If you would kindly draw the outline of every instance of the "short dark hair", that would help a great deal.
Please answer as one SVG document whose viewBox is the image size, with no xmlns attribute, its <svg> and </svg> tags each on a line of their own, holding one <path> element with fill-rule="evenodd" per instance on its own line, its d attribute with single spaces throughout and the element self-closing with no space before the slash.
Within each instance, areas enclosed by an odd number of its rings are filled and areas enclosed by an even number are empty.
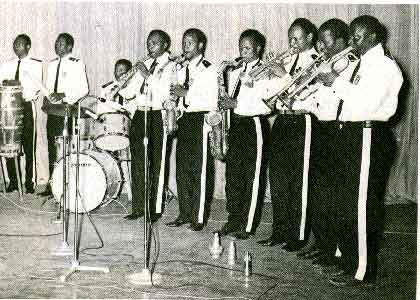
<svg viewBox="0 0 420 300">
<path fill-rule="evenodd" d="M 289 28 L 289 30 L 293 27 L 297 26 L 301 28 L 302 28 L 306 35 L 309 35 L 311 32 L 312 34 L 312 44 L 315 45 L 317 38 L 317 28 L 312 22 L 305 18 L 296 18 Z"/>
<path fill-rule="evenodd" d="M 387 33 L 385 27 L 380 23 L 378 19 L 372 16 L 368 15 L 361 15 L 363 16 L 356 17 L 350 24 L 350 30 L 354 29 L 355 26 L 360 26 L 366 29 L 369 33 L 373 33 L 376 34 L 376 41 L 380 43 L 386 42 L 385 41 L 387 37 Z"/>
<path fill-rule="evenodd" d="M 335 18 L 334 18 L 325 22 L 320 26 L 318 31 L 319 33 L 325 31 L 330 30 L 333 35 L 335 40 L 340 39 L 340 38 L 344 40 L 346 44 L 348 43 L 349 35 L 349 26 L 343 21 L 339 19 Z"/>
<path fill-rule="evenodd" d="M 159 29 L 155 29 L 151 31 L 150 32 L 148 36 L 149 37 L 156 34 L 160 36 L 162 38 L 163 42 L 167 44 L 167 48 L 166 46 L 165 51 L 166 51 L 170 48 L 171 44 L 171 39 L 169 35 L 164 31 Z"/>
<path fill-rule="evenodd" d="M 266 44 L 266 39 L 264 35 L 257 30 L 253 29 L 247 29 L 241 33 L 239 40 L 240 41 L 245 38 L 249 38 L 257 45 L 261 47 L 260 53 L 258 53 L 259 58 L 261 58 L 263 53 L 264 53 Z"/>
<path fill-rule="evenodd" d="M 31 46 L 31 40 L 29 36 L 25 34 L 20 34 L 15 38 L 14 42 L 18 40 L 19 39 L 25 40 L 24 41 L 26 46 L 27 45 Z"/>
<path fill-rule="evenodd" d="M 60 38 L 66 39 L 65 40 L 68 46 L 69 44 L 73 49 L 74 45 L 74 40 L 73 36 L 68 33 L 60 33 L 57 38 L 57 40 Z"/>
<path fill-rule="evenodd" d="M 203 48 L 202 52 L 204 53 L 206 49 L 207 43 L 207 38 L 203 31 L 199 30 L 201 29 L 193 28 L 189 28 L 184 32 L 183 37 L 184 37 L 187 35 L 192 35 L 196 37 L 198 42 L 203 44 Z"/>
<path fill-rule="evenodd" d="M 132 64 L 131 61 L 130 61 L 126 59 L 120 59 L 116 61 L 115 66 L 119 65 L 123 65 L 127 67 L 127 70 L 130 70 L 132 68 Z"/>
</svg>

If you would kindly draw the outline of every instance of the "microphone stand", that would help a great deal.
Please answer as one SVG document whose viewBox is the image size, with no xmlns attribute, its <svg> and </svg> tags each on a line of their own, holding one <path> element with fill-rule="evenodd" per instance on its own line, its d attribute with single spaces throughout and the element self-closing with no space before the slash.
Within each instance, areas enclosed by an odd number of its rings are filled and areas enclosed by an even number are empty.
<svg viewBox="0 0 420 300">
<path fill-rule="evenodd" d="M 127 276 L 129 282 L 134 285 L 153 285 L 152 278 L 152 273 L 149 266 L 149 230 L 151 227 L 151 221 L 149 218 L 150 214 L 149 203 L 149 159 L 148 146 L 149 142 L 148 117 L 148 111 L 152 109 L 151 98 L 150 90 L 148 88 L 146 83 L 147 94 L 144 112 L 144 136 L 143 140 L 144 150 L 144 218 L 143 226 L 144 230 L 144 261 L 143 268 L 140 272 L 136 272 L 132 274 Z M 160 281 L 160 275 L 154 273 L 153 278 L 155 283 Z"/>
<path fill-rule="evenodd" d="M 75 192 L 74 215 L 74 228 L 73 251 L 73 258 L 70 269 L 66 273 L 60 277 L 60 282 L 65 282 L 69 276 L 78 271 L 97 271 L 107 273 L 111 272 L 108 267 L 99 267 L 85 266 L 81 266 L 78 258 L 79 252 L 78 250 L 80 238 L 79 231 L 79 212 L 78 208 L 79 196 L 81 197 L 79 186 L 79 178 L 80 156 L 80 137 L 79 124 L 81 111 L 80 108 L 80 102 L 76 105 L 78 105 L 78 113 L 75 126 L 76 132 L 76 165 Z"/>
<path fill-rule="evenodd" d="M 62 134 L 63 138 L 62 157 L 63 163 L 62 197 L 62 202 L 61 209 L 58 210 L 62 212 L 62 229 L 63 231 L 61 244 L 55 249 L 51 253 L 52 255 L 59 256 L 71 256 L 72 251 L 68 243 L 68 195 L 68 179 L 67 174 L 68 160 L 67 149 L 69 137 L 68 130 L 69 110 L 69 106 L 65 104 L 64 109 L 65 109 L 63 130 Z M 59 220 L 59 214 L 58 216 L 57 220 Z"/>
</svg>

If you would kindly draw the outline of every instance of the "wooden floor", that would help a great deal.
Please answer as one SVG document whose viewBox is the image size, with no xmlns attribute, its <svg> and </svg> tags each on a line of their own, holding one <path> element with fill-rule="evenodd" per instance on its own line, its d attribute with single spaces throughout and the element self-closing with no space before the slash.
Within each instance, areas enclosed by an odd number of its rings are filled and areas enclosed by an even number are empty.
<svg viewBox="0 0 420 300">
<path fill-rule="evenodd" d="M 5 195 L 0 193 L 0 298 L 121 298 L 154 299 L 329 299 L 415 299 L 416 259 L 416 205 L 387 207 L 387 221 L 385 237 L 380 255 L 380 267 L 376 286 L 372 288 L 338 288 L 330 285 L 324 276 L 317 273 L 309 260 L 298 259 L 293 253 L 287 253 L 279 247 L 265 248 L 258 245 L 256 241 L 267 236 L 270 232 L 271 209 L 269 203 L 265 207 L 261 224 L 255 236 L 245 241 L 237 241 L 238 264 L 231 268 L 227 263 L 227 250 L 230 238 L 221 239 L 225 250 L 219 259 L 211 258 L 208 248 L 213 232 L 222 226 L 226 217 L 223 200 L 215 200 L 212 205 L 212 217 L 207 227 L 202 232 L 191 232 L 185 226 L 178 228 L 169 228 L 162 224 L 175 218 L 177 214 L 177 200 L 168 204 L 165 214 L 153 232 L 151 261 L 155 263 L 155 274 L 160 275 L 161 280 L 151 287 L 136 286 L 129 283 L 126 276 L 141 271 L 143 264 L 143 220 L 127 221 L 122 218 L 131 208 L 124 197 L 92 212 L 90 221 L 87 215 L 83 217 L 80 247 L 80 266 L 109 266 L 110 273 L 84 271 L 74 274 L 64 284 L 58 280 L 71 266 L 72 257 L 59 257 L 51 255 L 51 251 L 60 244 L 62 237 L 62 226 L 51 222 L 55 216 L 56 204 L 51 200 L 46 201 L 36 196 L 26 196 L 21 203 L 15 192 Z M 247 279 L 243 273 L 242 258 L 247 250 L 253 255 L 253 275 Z M 70 220 L 69 243 L 73 241 L 73 222 Z M 99 234 L 94 231 L 95 225 Z"/>
</svg>

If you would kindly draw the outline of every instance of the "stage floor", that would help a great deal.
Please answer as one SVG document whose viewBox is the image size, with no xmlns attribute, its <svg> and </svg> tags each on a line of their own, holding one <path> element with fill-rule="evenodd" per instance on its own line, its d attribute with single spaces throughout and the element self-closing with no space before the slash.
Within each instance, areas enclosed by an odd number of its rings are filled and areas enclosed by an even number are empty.
<svg viewBox="0 0 420 300">
<path fill-rule="evenodd" d="M 211 259 L 208 248 L 213 231 L 220 229 L 226 219 L 223 200 L 213 200 L 211 218 L 207 227 L 202 232 L 190 232 L 185 225 L 178 228 L 168 228 L 164 223 L 173 220 L 177 214 L 177 200 L 170 201 L 163 217 L 157 224 L 151 250 L 151 261 L 156 261 L 155 271 L 162 279 L 151 287 L 134 286 L 127 281 L 126 276 L 141 271 L 143 264 L 143 220 L 127 221 L 122 218 L 131 207 L 124 196 L 117 201 L 91 212 L 91 218 L 99 233 L 99 237 L 87 216 L 83 218 L 80 248 L 80 266 L 109 266 L 109 274 L 87 271 L 75 273 L 64 284 L 58 279 L 70 268 L 72 257 L 59 257 L 49 254 L 62 241 L 62 225 L 50 223 L 56 216 L 56 205 L 52 199 L 45 202 L 42 197 L 25 195 L 24 201 L 20 202 L 17 192 L 0 195 L 0 248 L 0 298 L 110 298 L 163 299 L 314 299 L 415 299 L 416 259 L 416 205 L 387 207 L 387 221 L 385 238 L 380 255 L 380 265 L 376 287 L 366 288 L 338 288 L 330 285 L 324 276 L 316 272 L 310 260 L 302 260 L 278 247 L 267 248 L 259 246 L 256 241 L 269 235 L 271 213 L 270 204 L 266 203 L 261 223 L 255 236 L 245 241 L 237 241 L 238 265 L 229 267 L 227 254 L 230 238 L 221 239 L 225 250 L 220 259 Z M 242 259 L 247 250 L 252 254 L 253 275 L 247 279 L 243 273 Z M 72 246 L 73 239 L 73 215 L 71 215 L 69 241 Z"/>
</svg>

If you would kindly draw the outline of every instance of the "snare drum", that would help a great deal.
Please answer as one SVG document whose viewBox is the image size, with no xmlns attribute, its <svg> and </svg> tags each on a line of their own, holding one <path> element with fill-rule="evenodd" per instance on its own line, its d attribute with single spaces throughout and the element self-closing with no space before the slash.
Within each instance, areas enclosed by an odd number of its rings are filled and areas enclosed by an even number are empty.
<svg viewBox="0 0 420 300">
<path fill-rule="evenodd" d="M 94 145 L 98 148 L 104 150 L 110 151 L 114 151 L 126 149 L 129 145 L 129 133 L 130 119 L 126 114 L 118 112 L 107 112 L 99 115 L 98 121 L 94 123 Z"/>
<path fill-rule="evenodd" d="M 79 157 L 79 187 L 80 195 L 78 201 L 78 211 L 81 213 L 88 212 L 96 208 L 105 206 L 111 202 L 114 198 L 118 197 L 122 184 L 122 177 L 121 170 L 116 160 L 108 152 L 99 152 L 92 150 L 85 150 Z M 68 161 L 69 165 L 68 190 L 69 192 L 68 207 L 71 212 L 74 212 L 75 198 L 76 165 L 77 155 L 73 152 Z M 63 161 L 61 158 L 54 169 L 52 177 L 52 192 L 57 202 L 61 201 L 61 197 L 63 188 L 62 184 L 63 174 Z"/>
</svg>

